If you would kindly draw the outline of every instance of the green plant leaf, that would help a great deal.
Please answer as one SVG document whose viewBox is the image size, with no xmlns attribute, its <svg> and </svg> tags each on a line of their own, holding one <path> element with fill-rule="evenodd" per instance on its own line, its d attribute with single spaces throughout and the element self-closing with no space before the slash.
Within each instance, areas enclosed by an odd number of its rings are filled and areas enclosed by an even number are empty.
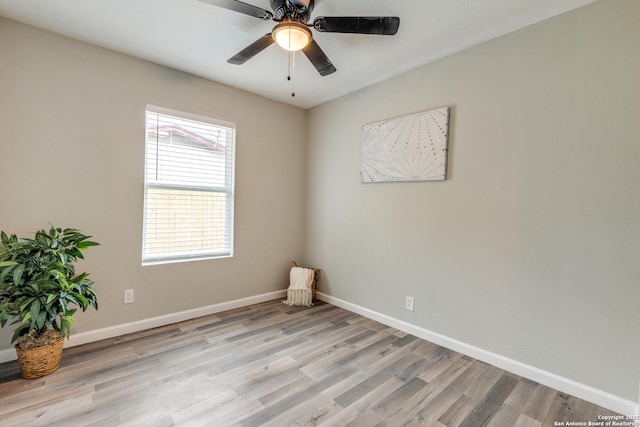
<svg viewBox="0 0 640 427">
<path fill-rule="evenodd" d="M 40 311 L 35 319 L 35 323 L 38 330 L 42 331 L 45 327 L 46 323 L 47 313 L 46 311 Z"/>
<path fill-rule="evenodd" d="M 60 332 L 68 338 L 70 334 L 70 326 L 68 321 L 67 321 L 64 317 L 60 319 L 60 324 L 59 328 Z"/>
<path fill-rule="evenodd" d="M 18 285 L 22 284 L 23 282 L 23 274 L 26 266 L 23 264 L 19 264 L 13 271 L 13 281 Z"/>
<path fill-rule="evenodd" d="M 49 294 L 46 301 L 46 306 L 50 306 L 52 302 L 56 300 L 58 296 L 55 294 Z"/>
<path fill-rule="evenodd" d="M 63 298 L 75 304 L 80 305 L 80 302 L 76 299 L 74 295 L 69 293 L 65 293 Z"/>
<path fill-rule="evenodd" d="M 12 271 L 15 267 L 16 267 L 17 263 L 15 265 L 4 267 L 0 270 L 0 283 L 4 283 L 6 278 Z"/>
<path fill-rule="evenodd" d="M 84 250 L 92 246 L 96 246 L 100 245 L 99 243 L 91 241 L 83 241 L 77 243 L 76 247 L 81 250 Z"/>
<path fill-rule="evenodd" d="M 88 273 L 85 272 L 73 278 L 73 282 L 77 284 L 79 284 L 75 286 L 80 286 L 81 282 L 85 281 L 88 276 Z"/>
<path fill-rule="evenodd" d="M 39 299 L 35 299 L 32 303 L 30 307 L 30 316 L 35 322 L 39 316 L 41 304 Z"/>
<path fill-rule="evenodd" d="M 0 268 L 4 268 L 17 265 L 19 263 L 15 261 L 0 261 Z"/>
<path fill-rule="evenodd" d="M 73 297 L 77 300 L 78 305 L 80 305 L 83 309 L 83 311 L 86 310 L 87 306 L 89 305 L 89 301 L 82 295 L 79 293 L 76 292 L 72 293 Z"/>
<path fill-rule="evenodd" d="M 32 298 L 28 298 L 21 302 L 21 303 L 19 306 L 19 311 L 22 312 L 26 310 L 26 307 L 30 305 L 35 299 L 36 298 L 30 297 Z"/>
<path fill-rule="evenodd" d="M 4 308 L 0 306 L 0 327 L 4 327 L 7 321 L 11 318 L 9 314 Z"/>
<path fill-rule="evenodd" d="M 29 329 L 29 325 L 22 325 L 15 330 L 11 340 L 11 343 L 13 343 L 21 336 L 27 333 Z"/>
</svg>

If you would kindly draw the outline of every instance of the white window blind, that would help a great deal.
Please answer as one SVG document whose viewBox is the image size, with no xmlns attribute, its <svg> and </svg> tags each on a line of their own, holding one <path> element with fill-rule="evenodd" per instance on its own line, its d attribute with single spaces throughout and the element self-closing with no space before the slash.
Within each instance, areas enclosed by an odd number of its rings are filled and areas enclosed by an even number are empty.
<svg viewBox="0 0 640 427">
<path fill-rule="evenodd" d="M 232 256 L 233 250 L 233 233 L 235 125 L 151 106 L 146 106 L 145 185 L 142 264 L 150 264 Z"/>
</svg>

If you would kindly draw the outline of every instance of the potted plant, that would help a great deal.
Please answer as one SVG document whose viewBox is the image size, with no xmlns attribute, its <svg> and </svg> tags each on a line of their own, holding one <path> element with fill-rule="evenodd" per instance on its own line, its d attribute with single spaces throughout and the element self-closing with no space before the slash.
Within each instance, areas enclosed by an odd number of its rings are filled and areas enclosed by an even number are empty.
<svg viewBox="0 0 640 427">
<path fill-rule="evenodd" d="M 24 378 L 37 378 L 55 371 L 59 365 L 64 339 L 70 336 L 74 313 L 80 308 L 84 311 L 90 306 L 98 308 L 97 296 L 92 288 L 94 282 L 88 279 L 87 272 L 76 275 L 74 263 L 83 258 L 82 251 L 99 243 L 88 240 L 91 236 L 87 236 L 76 229 L 62 229 L 51 226 L 48 232 L 44 229 L 36 232 L 33 239 L 25 238 L 19 240 L 14 234 L 8 236 L 4 231 L 0 232 L 0 326 L 4 327 L 8 320 L 13 320 L 10 324 L 18 324 L 11 341 L 15 346 L 21 368 L 21 373 Z"/>
</svg>

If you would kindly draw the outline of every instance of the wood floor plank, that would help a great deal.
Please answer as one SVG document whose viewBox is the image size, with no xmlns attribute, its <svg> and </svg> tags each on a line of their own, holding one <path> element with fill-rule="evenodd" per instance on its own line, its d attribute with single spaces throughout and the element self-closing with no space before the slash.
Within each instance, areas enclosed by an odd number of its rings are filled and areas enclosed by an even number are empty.
<svg viewBox="0 0 640 427">
<path fill-rule="evenodd" d="M 538 384 L 529 398 L 527 405 L 523 413 L 536 420 L 540 421 L 544 420 L 558 394 L 556 391 L 545 386 Z"/>
<path fill-rule="evenodd" d="M 516 386 L 517 380 L 507 374 L 503 374 L 495 384 L 486 394 L 463 421 L 460 423 L 459 427 L 482 427 L 487 425 L 489 421 L 497 412 L 501 407 L 504 401 Z"/>
<path fill-rule="evenodd" d="M 185 427 L 211 426 L 213 421 L 221 426 L 229 426 L 236 425 L 240 419 L 250 416 L 265 408 L 259 401 L 252 399 L 246 399 L 233 393 L 225 395 L 212 395 L 210 400 L 204 401 L 186 410 L 175 412 L 173 416 L 175 425 Z"/>
<path fill-rule="evenodd" d="M 524 414 L 520 414 L 514 425 L 514 427 L 542 427 L 543 423 L 530 417 Z M 546 425 L 553 425 L 553 423 L 549 424 Z"/>
<path fill-rule="evenodd" d="M 473 371 L 470 367 L 474 362 L 460 358 L 445 371 L 428 384 L 422 392 L 421 399 L 406 406 L 398 418 L 402 417 L 402 421 L 397 424 L 402 425 L 418 425 L 429 426 L 436 423 L 438 418 L 455 403 L 461 394 L 462 387 L 459 384 L 469 380 Z"/>
<path fill-rule="evenodd" d="M 415 336 L 410 334 L 407 334 L 403 337 L 399 338 L 393 342 L 393 346 L 394 345 L 398 347 L 403 347 L 419 339 Z"/>
<path fill-rule="evenodd" d="M 328 419 L 333 414 L 341 409 L 337 403 L 321 394 L 317 394 L 303 401 L 299 404 L 294 406 L 266 423 L 258 424 L 263 427 L 300 426 L 312 426 L 320 424 L 324 419 Z"/>
<path fill-rule="evenodd" d="M 502 370 L 487 364 L 483 364 L 484 368 L 482 373 L 471 385 L 465 392 L 466 395 L 478 401 L 482 400 L 493 386 L 494 386 L 504 373 Z"/>
<path fill-rule="evenodd" d="M 526 379 L 521 379 L 516 386 L 512 392 L 505 401 L 505 405 L 507 405 L 514 409 L 515 411 L 520 413 L 524 412 L 527 406 L 529 400 L 537 385 L 538 384 L 534 382 Z"/>
<path fill-rule="evenodd" d="M 474 408 L 477 402 L 476 402 L 470 397 L 464 394 L 459 396 L 457 400 L 438 418 L 438 421 L 445 425 L 450 427 L 459 426 L 464 421 Z"/>
<path fill-rule="evenodd" d="M 31 426 L 42 426 L 55 424 L 57 420 L 63 417 L 69 412 L 69 408 L 75 409 L 79 413 L 86 411 L 92 406 L 92 393 L 90 389 L 80 390 L 68 390 L 59 390 L 54 393 L 50 393 L 49 398 L 41 398 L 34 400 L 29 396 L 24 396 L 23 401 L 29 402 L 20 408 L 2 408 L 3 412 L 1 417 L 2 425 Z"/>
<path fill-rule="evenodd" d="M 379 370 L 335 398 L 334 400 L 344 408 L 363 397 L 365 395 L 370 391 L 382 385 L 396 374 L 398 370 L 402 370 L 404 366 L 407 366 L 415 361 L 416 356 L 408 353 L 399 359 L 393 359 L 393 366 L 387 366 L 383 369 Z"/>
<path fill-rule="evenodd" d="M 520 414 L 520 413 L 515 410 L 511 407 L 507 405 L 503 405 L 491 418 L 487 424 L 487 427 L 513 427 L 516 423 Z"/>
<path fill-rule="evenodd" d="M 377 425 L 381 420 L 379 415 L 371 411 L 368 410 L 347 424 L 344 424 L 345 427 L 355 427 L 372 426 Z M 335 424 L 337 426 L 341 424 Z"/>
<path fill-rule="evenodd" d="M 347 376 L 355 372 L 352 368 L 346 367 L 342 367 L 341 369 L 337 369 L 321 380 L 308 385 L 302 384 L 283 397 L 274 401 L 270 401 L 268 405 L 265 409 L 241 421 L 243 427 L 257 426 L 262 425 L 298 405 L 318 394 L 331 385 L 339 381 L 343 376 Z"/>
<path fill-rule="evenodd" d="M 275 300 L 71 348 L 65 349 L 60 369 L 46 377 L 34 380 L 20 379 L 17 361 L 0 364 L 0 426 L 130 426 L 134 427 L 259 426 L 417 426 L 440 427 L 474 426 L 507 427 L 545 427 L 561 420 L 596 421 L 595 417 L 614 413 L 379 323 L 320 301 L 310 308 L 289 306 Z"/>
<path fill-rule="evenodd" d="M 386 419 L 392 419 L 405 407 L 407 400 L 428 384 L 417 376 L 396 390 L 372 407 L 372 410 L 380 414 L 381 418 Z"/>
<path fill-rule="evenodd" d="M 445 371 L 462 356 L 458 353 L 450 352 L 450 351 L 443 354 L 437 359 L 432 361 L 431 363 L 424 367 L 418 375 L 421 379 L 427 382 L 431 382 L 436 378 L 443 372 Z"/>
</svg>

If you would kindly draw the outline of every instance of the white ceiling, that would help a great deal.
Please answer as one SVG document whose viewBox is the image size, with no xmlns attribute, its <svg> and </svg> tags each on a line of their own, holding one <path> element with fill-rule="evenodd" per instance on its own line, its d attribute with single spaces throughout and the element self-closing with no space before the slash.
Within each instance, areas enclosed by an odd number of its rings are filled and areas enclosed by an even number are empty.
<svg viewBox="0 0 640 427">
<path fill-rule="evenodd" d="M 241 66 L 228 64 L 226 60 L 261 36 L 270 32 L 275 23 L 258 19 L 195 0 L 0 0 L 0 15 L 76 39 L 124 53 L 242 89 L 303 108 L 312 107 L 507 33 L 596 1 L 596 0 L 318 0 L 311 18 L 319 16 L 400 16 L 400 28 L 396 36 L 358 35 L 314 32 L 314 37 L 339 71 L 322 78 L 300 52 L 296 55 L 295 88 L 296 96 L 291 98 L 291 83 L 287 82 L 288 54 L 274 44 Z M 253 5 L 269 10 L 269 0 L 243 0 Z"/>
</svg>

